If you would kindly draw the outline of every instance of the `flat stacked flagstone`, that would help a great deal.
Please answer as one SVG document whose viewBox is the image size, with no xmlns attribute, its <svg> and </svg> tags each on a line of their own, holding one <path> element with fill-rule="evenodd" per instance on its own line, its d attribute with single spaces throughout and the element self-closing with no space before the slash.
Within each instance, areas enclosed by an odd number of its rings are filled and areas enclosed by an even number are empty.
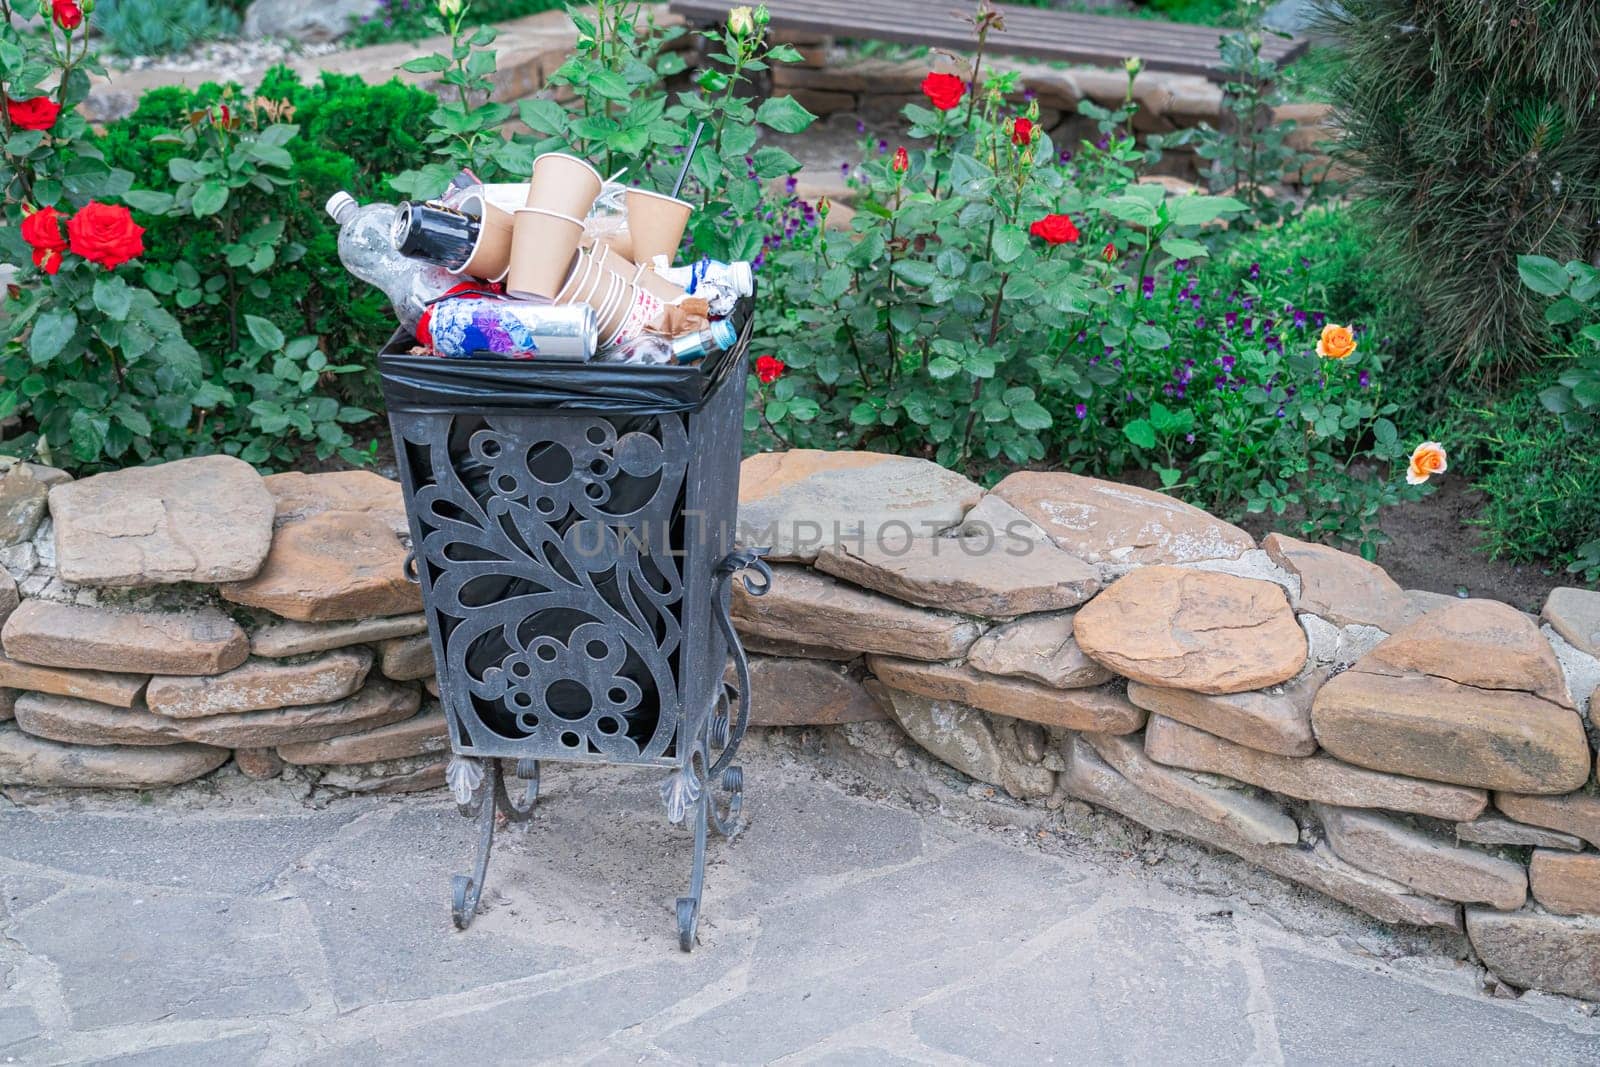
<svg viewBox="0 0 1600 1067">
<path fill-rule="evenodd" d="M 870 696 L 861 680 L 862 670 L 855 665 L 818 659 L 792 658 L 754 654 L 749 657 L 752 699 L 752 724 L 763 726 L 831 725 L 882 720 L 886 715 L 879 703 Z M 737 676 L 731 663 L 725 677 L 730 683 L 737 684 Z"/>
<path fill-rule="evenodd" d="M 229 456 L 209 456 L 150 467 L 127 468 L 56 486 L 50 490 L 49 505 L 54 524 L 57 573 L 68 582 L 104 586 L 141 586 L 180 582 L 218 582 L 252 578 L 261 568 L 272 540 L 273 498 L 252 466 Z"/>
<path fill-rule="evenodd" d="M 1195 771 L 1222 775 L 1291 797 L 1333 805 L 1410 812 L 1453 821 L 1473 820 L 1487 808 L 1487 791 L 1379 772 L 1347 764 L 1325 755 L 1290 757 L 1263 752 L 1216 737 L 1177 721 L 1153 715 L 1145 735 L 1146 752 L 1158 762 Z"/>
<path fill-rule="evenodd" d="M 1176 564 L 1216 559 L 1234 559 L 1255 548 L 1254 540 L 1246 533 L 1166 494 L 1064 473 L 1022 472 L 1008 476 L 997 485 L 993 493 L 1047 533 L 1058 547 L 1086 563 L 1123 565 Z"/>
<path fill-rule="evenodd" d="M 218 673 L 239 666 L 248 656 L 248 641 L 238 624 L 214 608 L 178 612 L 120 611 L 33 599 L 24 601 L 9 617 L 0 633 L 0 642 L 11 659 L 40 666 L 117 672 L 204 675 Z"/>
<path fill-rule="evenodd" d="M 1466 931 L 1481 958 L 1504 982 L 1600 999 L 1600 788 L 1582 712 L 1600 675 L 1600 595 L 1569 589 L 1551 594 L 1539 623 L 1507 606 L 1400 588 L 1378 567 L 1335 549 L 1273 534 L 1259 550 L 1245 532 L 1163 494 L 1056 472 L 1015 473 L 990 492 L 923 459 L 803 450 L 745 461 L 741 539 L 777 545 L 772 592 L 758 599 L 735 582 L 731 610 L 749 652 L 755 726 L 829 728 L 817 750 L 894 745 L 893 773 L 931 766 L 904 751 L 915 744 L 941 763 L 940 780 L 1055 808 L 1071 797 L 1221 850 L 1390 922 Z M 270 502 L 269 545 L 249 576 L 179 580 L 178 549 L 198 547 L 192 573 L 219 573 L 228 546 L 247 542 L 213 501 L 197 501 L 178 471 L 157 467 L 130 478 L 89 479 L 63 500 L 117 491 L 119 517 L 44 515 L 31 539 L 0 549 L 0 784 L 150 789 L 220 771 L 338 792 L 404 792 L 441 786 L 450 743 L 438 684 L 418 592 L 401 571 L 406 528 L 397 485 L 368 472 L 242 478 L 251 537 L 262 531 L 261 493 Z M 136 515 L 151 517 L 140 574 L 112 549 L 96 562 L 80 546 Z M 79 567 L 101 566 L 99 584 L 62 579 L 58 539 Z M 216 528 L 183 542 L 178 514 L 196 514 Z"/>
<path fill-rule="evenodd" d="M 192 718 L 325 703 L 340 700 L 360 690 L 374 661 L 371 651 L 361 648 L 336 650 L 313 658 L 290 662 L 266 659 L 252 660 L 222 674 L 205 677 L 158 677 L 151 679 L 145 696 L 148 709 L 156 713 L 176 718 Z"/>
<path fill-rule="evenodd" d="M 305 622 L 344 621 L 417 612 L 422 608 L 419 589 L 402 572 L 406 551 L 388 524 L 374 513 L 326 511 L 283 525 L 273 534 L 272 548 L 263 567 L 252 579 L 221 585 L 221 596 L 233 603 L 266 610 L 285 618 Z"/>
<path fill-rule="evenodd" d="M 1113 671 L 1147 685 L 1212 694 L 1238 693 L 1283 683 L 1298 675 L 1307 661 L 1307 641 L 1280 587 L 1268 582 L 1203 571 L 1151 565 L 1127 574 L 1078 612 L 1074 624 L 1077 643 L 1086 654 Z"/>
<path fill-rule="evenodd" d="M 1101 588 L 1098 571 L 1050 545 L 1031 545 L 1025 555 L 1001 554 L 988 539 L 921 537 L 901 540 L 891 539 L 859 545 L 837 544 L 820 550 L 814 565 L 823 572 L 910 604 L 975 615 L 1001 618 L 1072 608 L 1086 601 Z"/>
<path fill-rule="evenodd" d="M 1559 663 L 1535 625 L 1514 608 L 1486 601 L 1461 601 L 1430 613 L 1394 634 L 1319 691 L 1313 710 L 1313 725 L 1320 745 L 1343 760 L 1370 768 L 1483 788 L 1538 794 L 1568 793 L 1586 782 L 1594 762 L 1580 717 L 1572 707 Z"/>
<path fill-rule="evenodd" d="M 1020 677 L 1059 689 L 1089 688 L 1104 684 L 1114 677 L 1113 673 L 1083 654 L 1073 635 L 1073 615 L 1069 613 L 1033 615 L 999 626 L 985 634 L 969 650 L 967 662 L 970 667 L 988 674 Z"/>
<path fill-rule="evenodd" d="M 822 547 L 835 544 L 873 545 L 882 537 L 927 536 L 956 525 L 984 493 L 980 487 L 957 474 L 926 460 L 863 452 L 828 452 L 804 449 L 750 456 L 741 466 L 739 506 L 739 543 L 770 548 L 770 560 L 812 562 Z"/>
<path fill-rule="evenodd" d="M 862 651 L 932 660 L 960 658 L 984 630 L 981 624 L 959 616 L 925 611 L 849 585 L 802 567 L 775 566 L 772 586 L 764 597 L 752 597 L 740 583 L 733 583 L 733 616 L 742 631 L 773 639 L 847 646 Z"/>
</svg>

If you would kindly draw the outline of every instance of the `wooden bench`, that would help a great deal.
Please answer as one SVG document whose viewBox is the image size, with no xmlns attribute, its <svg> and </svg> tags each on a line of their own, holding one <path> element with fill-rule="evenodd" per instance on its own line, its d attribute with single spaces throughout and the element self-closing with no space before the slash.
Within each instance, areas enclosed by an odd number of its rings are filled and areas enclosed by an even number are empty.
<svg viewBox="0 0 1600 1067">
<path fill-rule="evenodd" d="M 1129 56 L 1140 56 L 1147 69 L 1203 76 L 1220 81 L 1218 44 L 1229 31 L 1210 27 L 1131 18 L 1080 14 L 1006 4 L 995 4 L 1005 21 L 1005 30 L 989 35 L 989 52 L 1079 64 L 1118 66 Z M 957 51 L 971 51 L 975 46 L 974 30 L 956 7 L 976 8 L 965 0 L 767 0 L 772 28 L 844 38 L 885 40 Z M 670 0 L 669 9 L 691 23 L 710 24 L 723 21 L 734 4 L 724 0 Z M 1262 55 L 1281 65 L 1303 54 L 1309 42 L 1301 38 L 1286 39 L 1267 33 Z"/>
</svg>

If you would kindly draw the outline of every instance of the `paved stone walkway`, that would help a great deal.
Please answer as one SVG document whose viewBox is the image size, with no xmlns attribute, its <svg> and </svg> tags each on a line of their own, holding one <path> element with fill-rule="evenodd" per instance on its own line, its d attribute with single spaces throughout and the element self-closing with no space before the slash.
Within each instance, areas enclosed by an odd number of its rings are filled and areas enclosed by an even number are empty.
<svg viewBox="0 0 1600 1067">
<path fill-rule="evenodd" d="M 232 1064 L 591 1063 L 1209 1063 L 1600 1064 L 1600 1018 L 1578 1003 L 1532 993 L 1515 1002 L 1482 995 L 1479 970 L 1436 953 L 1440 943 L 1389 931 L 1226 860 L 1075 807 L 1028 826 L 978 826 L 971 811 L 1027 821 L 1027 813 L 946 790 L 901 803 L 784 750 L 765 747 L 746 762 L 755 823 L 734 845 L 714 846 L 700 948 L 690 957 L 677 952 L 670 907 L 687 877 L 688 842 L 660 818 L 655 774 L 600 769 L 550 772 L 545 806 L 527 835 L 503 834 L 490 877 L 486 911 L 464 935 L 449 927 L 449 875 L 465 867 L 470 828 L 441 797 L 299 799 L 293 785 L 224 778 L 150 799 L 46 798 L 0 809 L 0 1063 Z"/>
</svg>

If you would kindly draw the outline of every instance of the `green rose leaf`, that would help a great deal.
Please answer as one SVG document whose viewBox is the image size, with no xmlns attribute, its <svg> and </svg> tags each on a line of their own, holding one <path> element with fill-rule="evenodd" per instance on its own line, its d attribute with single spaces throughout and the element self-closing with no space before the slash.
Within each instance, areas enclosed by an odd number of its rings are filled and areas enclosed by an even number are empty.
<svg viewBox="0 0 1600 1067">
<path fill-rule="evenodd" d="M 761 104 L 756 113 L 756 121 L 778 132 L 792 134 L 804 132 L 817 118 L 803 106 L 791 97 L 770 97 Z"/>
<path fill-rule="evenodd" d="M 78 325 L 77 317 L 72 311 L 64 309 L 53 309 L 42 314 L 34 324 L 29 340 L 29 354 L 33 364 L 44 364 L 58 356 L 72 340 Z"/>
<path fill-rule="evenodd" d="M 257 344 L 270 351 L 275 352 L 282 349 L 285 343 L 284 334 L 276 325 L 267 319 L 252 315 L 245 315 L 245 323 L 248 331 Z"/>
</svg>

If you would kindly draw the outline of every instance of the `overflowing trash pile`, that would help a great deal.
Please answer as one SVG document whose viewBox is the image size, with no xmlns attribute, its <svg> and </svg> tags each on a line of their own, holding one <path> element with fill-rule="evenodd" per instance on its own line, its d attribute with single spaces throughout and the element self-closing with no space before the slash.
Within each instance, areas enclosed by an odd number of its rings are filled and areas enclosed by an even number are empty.
<svg viewBox="0 0 1600 1067">
<path fill-rule="evenodd" d="M 754 293 L 751 264 L 703 260 L 680 268 L 673 264 L 692 216 L 693 206 L 675 196 L 607 181 L 584 160 L 562 153 L 547 153 L 536 158 L 529 184 L 484 184 L 464 170 L 435 201 L 361 205 L 344 191 L 330 198 L 326 209 L 340 228 L 339 252 L 346 269 L 388 294 L 400 325 L 414 336 L 421 352 L 461 359 L 550 359 L 654 364 L 688 364 L 735 345 L 739 329 L 733 317 L 741 299 Z"/>
</svg>

